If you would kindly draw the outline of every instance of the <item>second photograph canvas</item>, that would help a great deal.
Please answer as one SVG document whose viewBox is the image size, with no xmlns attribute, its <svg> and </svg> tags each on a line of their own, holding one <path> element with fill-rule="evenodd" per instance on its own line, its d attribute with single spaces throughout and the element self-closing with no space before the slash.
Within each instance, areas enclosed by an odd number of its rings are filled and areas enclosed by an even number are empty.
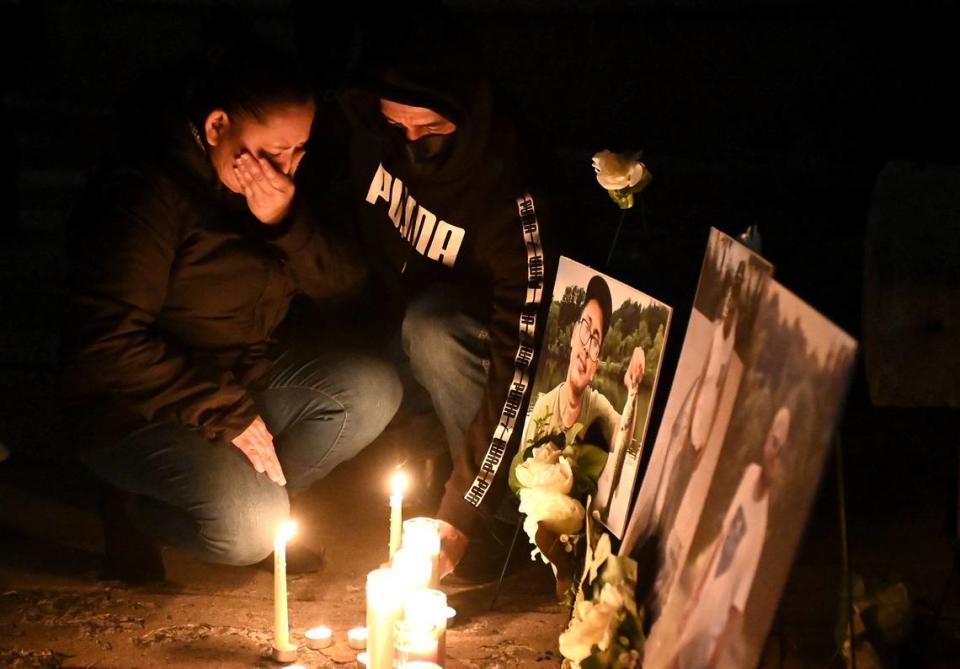
<svg viewBox="0 0 960 669">
<path fill-rule="evenodd" d="M 663 348 L 668 334 L 672 311 L 669 306 L 640 291 L 568 258 L 562 257 L 559 264 L 529 411 L 521 444 L 525 447 L 578 427 L 577 440 L 602 447 L 610 454 L 600 479 L 593 508 L 599 511 L 602 522 L 618 539 L 622 536 L 629 514 L 633 490 L 639 468 L 642 445 L 648 422 L 650 404 L 659 376 Z"/>
</svg>

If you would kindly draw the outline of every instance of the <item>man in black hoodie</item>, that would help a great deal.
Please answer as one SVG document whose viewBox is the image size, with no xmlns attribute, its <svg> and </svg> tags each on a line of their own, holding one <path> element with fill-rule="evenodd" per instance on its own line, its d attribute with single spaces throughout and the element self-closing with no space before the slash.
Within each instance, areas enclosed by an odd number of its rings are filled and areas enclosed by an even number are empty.
<svg viewBox="0 0 960 669">
<path fill-rule="evenodd" d="M 464 39 L 444 21 L 408 18 L 401 44 L 385 33 L 378 37 L 354 87 L 342 94 L 340 106 L 349 128 L 349 171 L 360 236 L 380 293 L 400 305 L 402 343 L 416 380 L 427 389 L 446 434 L 454 465 L 437 514 L 442 526 L 444 572 L 451 570 L 462 558 L 469 540 L 480 536 L 503 495 L 508 465 L 521 436 L 536 352 L 548 305 L 543 289 L 551 284 L 556 259 L 541 184 L 547 180 L 531 150 L 493 94 L 492 85 L 464 47 Z"/>
</svg>

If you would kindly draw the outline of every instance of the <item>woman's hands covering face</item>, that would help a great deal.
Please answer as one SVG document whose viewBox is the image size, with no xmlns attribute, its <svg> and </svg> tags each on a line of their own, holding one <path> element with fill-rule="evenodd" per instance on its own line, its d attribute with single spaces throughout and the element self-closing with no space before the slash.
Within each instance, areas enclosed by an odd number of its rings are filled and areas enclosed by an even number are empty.
<svg viewBox="0 0 960 669">
<path fill-rule="evenodd" d="M 247 202 L 249 209 L 258 220 L 267 225 L 274 225 L 282 221 L 289 212 L 294 194 L 295 186 L 293 178 L 280 172 L 266 159 L 253 157 L 249 152 L 244 151 L 234 160 L 233 169 Z M 297 165 L 294 165 L 291 174 L 295 172 Z M 301 154 L 297 159 L 298 165 Z"/>
</svg>

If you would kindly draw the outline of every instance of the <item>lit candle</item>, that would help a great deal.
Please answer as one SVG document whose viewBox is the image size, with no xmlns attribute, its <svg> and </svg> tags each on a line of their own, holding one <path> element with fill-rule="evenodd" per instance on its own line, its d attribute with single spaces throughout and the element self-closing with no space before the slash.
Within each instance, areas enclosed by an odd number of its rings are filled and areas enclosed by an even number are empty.
<svg viewBox="0 0 960 669">
<path fill-rule="evenodd" d="M 392 565 L 398 584 L 403 588 L 405 592 L 409 592 L 429 587 L 433 576 L 433 566 L 431 556 L 421 551 L 410 548 L 404 547 L 396 551 L 393 558 Z"/>
<path fill-rule="evenodd" d="M 367 666 L 371 669 L 393 669 L 394 647 L 394 626 L 403 614 L 403 589 L 398 583 L 393 570 L 381 568 L 368 573 L 366 584 L 367 608 L 366 614 L 367 624 Z"/>
<path fill-rule="evenodd" d="M 394 641 L 396 667 L 406 667 L 411 662 L 418 661 L 439 662 L 439 652 L 438 641 L 432 628 L 424 629 L 410 626 L 404 621 L 396 623 Z"/>
<path fill-rule="evenodd" d="M 436 519 L 423 517 L 416 517 L 403 522 L 403 537 L 402 544 L 403 548 L 418 552 L 426 556 L 431 562 L 431 577 L 429 585 L 434 588 L 438 587 L 440 578 L 439 567 L 439 557 L 441 545 L 439 531 L 439 524 Z"/>
<path fill-rule="evenodd" d="M 292 662 L 296 657 L 296 646 L 290 643 L 287 601 L 286 556 L 286 544 L 294 534 L 296 529 L 296 524 L 293 520 L 283 523 L 277 530 L 274 543 L 274 587 L 275 591 L 274 644 L 274 658 L 279 662 Z"/>
<path fill-rule="evenodd" d="M 441 667 L 445 665 L 445 641 L 447 625 L 447 620 L 452 609 L 448 608 L 446 594 L 439 590 L 423 589 L 409 593 L 404 600 L 405 616 L 405 622 L 412 628 L 432 631 L 438 645 L 437 657 L 436 661 Z"/>
<path fill-rule="evenodd" d="M 402 512 L 402 504 L 403 494 L 407 485 L 407 478 L 404 472 L 397 470 L 391 479 L 390 512 L 391 510 L 390 522 L 389 557 L 391 561 L 395 553 L 400 546 L 401 542 Z"/>
<path fill-rule="evenodd" d="M 364 650 L 366 647 L 368 633 L 366 627 L 356 627 L 349 630 L 347 634 L 348 642 L 349 647 L 358 650 Z"/>
<path fill-rule="evenodd" d="M 332 631 L 328 626 L 319 626 L 306 630 L 304 635 L 306 640 L 307 647 L 316 650 L 323 649 L 331 646 L 333 642 Z"/>
</svg>

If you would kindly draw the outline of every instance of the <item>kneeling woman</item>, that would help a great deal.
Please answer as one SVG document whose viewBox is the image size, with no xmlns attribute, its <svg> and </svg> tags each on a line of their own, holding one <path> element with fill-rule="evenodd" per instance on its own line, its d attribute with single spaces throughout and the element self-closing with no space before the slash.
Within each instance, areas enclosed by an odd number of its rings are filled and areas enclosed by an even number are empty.
<svg viewBox="0 0 960 669">
<path fill-rule="evenodd" d="M 331 239 L 296 208 L 293 178 L 302 157 L 316 106 L 307 84 L 290 74 L 289 64 L 256 48 L 222 56 L 223 67 L 212 67 L 164 117 L 162 133 L 143 132 L 155 140 L 140 140 L 137 150 L 100 175 L 75 217 L 71 238 L 72 296 L 65 333 L 65 391 L 69 424 L 85 465 L 120 493 L 123 504 L 106 508 L 116 522 L 129 518 L 152 539 L 218 563 L 241 565 L 259 562 L 271 553 L 273 532 L 289 512 L 288 494 L 302 491 L 364 448 L 381 432 L 400 404 L 401 386 L 392 367 L 379 359 L 342 350 L 285 348 L 272 338 L 297 290 L 321 299 L 358 280 Z M 106 522 L 107 576 L 136 580 L 163 577 L 159 553 L 134 542 L 115 522 Z"/>
</svg>

